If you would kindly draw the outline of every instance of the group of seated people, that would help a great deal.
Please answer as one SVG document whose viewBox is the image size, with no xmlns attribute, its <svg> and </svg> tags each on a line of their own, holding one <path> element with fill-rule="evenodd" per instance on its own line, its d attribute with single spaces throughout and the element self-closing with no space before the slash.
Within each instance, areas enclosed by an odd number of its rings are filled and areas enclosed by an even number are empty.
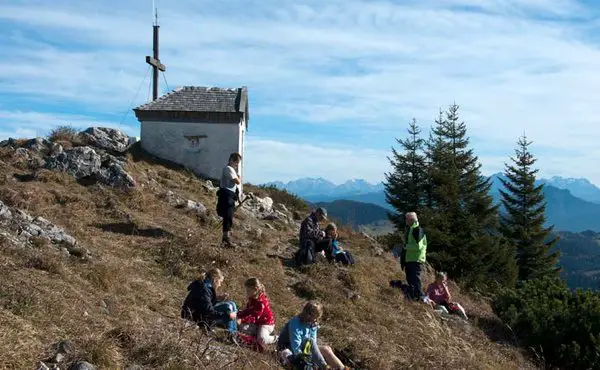
<svg viewBox="0 0 600 370">
<path fill-rule="evenodd" d="M 301 223 L 299 241 L 299 249 L 296 253 L 295 258 L 295 262 L 297 266 L 314 264 L 316 262 L 318 253 L 324 255 L 329 262 L 336 262 L 345 265 L 354 265 L 355 261 L 352 255 L 349 251 L 343 249 L 338 238 L 339 236 L 337 227 L 334 223 L 330 223 L 326 226 L 325 230 L 321 230 L 319 223 L 327 220 L 327 212 L 325 208 L 319 207 L 313 212 Z"/>
<path fill-rule="evenodd" d="M 194 322 L 200 327 L 212 332 L 214 325 L 227 328 L 228 338 L 233 343 L 246 345 L 261 352 L 265 350 L 267 345 L 275 343 L 281 364 L 294 368 L 302 368 L 308 364 L 321 368 L 346 369 L 344 365 L 329 346 L 318 345 L 317 340 L 318 322 L 323 313 L 323 306 L 317 302 L 307 302 L 301 312 L 289 320 L 283 327 L 279 334 L 275 334 L 275 319 L 264 285 L 255 277 L 247 279 L 244 284 L 248 301 L 244 308 L 238 311 L 236 303 L 229 299 L 228 294 L 216 294 L 225 279 L 220 269 L 212 268 L 200 279 L 193 281 L 188 287 L 189 292 L 182 306 L 181 317 Z M 323 254 L 329 262 L 336 262 L 346 265 L 354 265 L 354 257 L 340 246 L 337 227 L 332 223 L 328 224 L 323 232 L 318 224 L 328 218 L 325 208 L 318 208 L 302 222 L 300 232 L 300 248 L 295 256 L 297 265 L 315 264 L 317 253 Z M 467 319 L 464 309 L 457 303 L 452 301 L 445 272 L 437 272 L 435 281 L 428 286 L 424 302 L 440 313 L 453 313 Z"/>
<path fill-rule="evenodd" d="M 228 338 L 232 343 L 247 345 L 261 352 L 266 349 L 266 345 L 277 343 L 277 351 L 282 365 L 297 368 L 307 365 L 315 366 L 319 368 L 347 369 L 329 346 L 319 345 L 317 341 L 318 323 L 323 313 L 323 306 L 315 301 L 306 303 L 301 313 L 288 321 L 278 335 L 274 334 L 275 326 L 275 318 L 272 312 L 270 303 L 263 284 L 255 277 L 246 280 L 245 285 L 248 301 L 244 309 L 238 311 L 237 306 L 226 294 L 218 295 L 217 291 L 223 283 L 224 276 L 220 269 L 212 268 L 200 279 L 193 281 L 188 287 L 189 292 L 183 304 L 181 311 L 181 317 L 194 322 L 200 327 L 212 332 L 214 325 L 227 328 Z"/>
</svg>

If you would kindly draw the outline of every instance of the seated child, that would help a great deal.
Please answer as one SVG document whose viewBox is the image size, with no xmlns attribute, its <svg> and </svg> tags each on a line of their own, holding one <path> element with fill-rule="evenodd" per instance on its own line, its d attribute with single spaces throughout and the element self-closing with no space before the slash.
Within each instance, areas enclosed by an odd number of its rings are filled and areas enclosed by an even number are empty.
<svg viewBox="0 0 600 370">
<path fill-rule="evenodd" d="M 237 305 L 232 301 L 226 301 L 227 295 L 217 296 L 216 291 L 221 285 L 224 279 L 223 273 L 218 268 L 214 268 L 209 271 L 200 279 L 193 281 L 188 287 L 189 292 L 182 306 L 181 313 L 181 317 L 195 322 L 200 326 L 209 329 L 216 325 L 227 328 L 230 334 L 230 338 L 235 341 L 234 335 L 237 331 L 236 317 Z"/>
<path fill-rule="evenodd" d="M 275 327 L 275 320 L 270 307 L 270 303 L 265 291 L 265 287 L 258 279 L 253 277 L 246 280 L 245 285 L 248 302 L 245 308 L 237 313 L 237 321 L 240 326 L 240 331 L 244 334 L 250 336 L 249 344 L 256 344 L 259 351 L 263 351 L 266 345 L 275 343 L 277 340 L 277 336 L 272 335 Z"/>
<path fill-rule="evenodd" d="M 277 349 L 280 360 L 284 366 L 292 365 L 302 368 L 308 364 L 318 368 L 325 368 L 328 366 L 334 369 L 347 369 L 329 346 L 319 346 L 317 342 L 318 320 L 322 317 L 323 309 L 321 303 L 311 302 L 307 302 L 299 315 L 295 316 L 286 323 L 280 334 L 277 344 Z"/>
<path fill-rule="evenodd" d="M 353 257 L 349 251 L 345 251 L 341 246 L 338 240 L 337 241 L 338 235 L 337 228 L 334 223 L 329 223 L 325 229 L 326 236 L 332 240 L 332 256 L 327 256 L 328 260 L 335 260 L 336 262 L 340 262 L 344 265 L 353 265 L 355 262 Z"/>
<path fill-rule="evenodd" d="M 451 302 L 451 295 L 447 283 L 447 275 L 443 272 L 438 272 L 436 275 L 436 280 L 427 287 L 427 302 L 431 303 L 434 309 L 438 309 L 443 308 L 446 312 L 457 314 L 465 319 L 468 319 L 465 312 L 461 305 L 455 302 Z"/>
</svg>

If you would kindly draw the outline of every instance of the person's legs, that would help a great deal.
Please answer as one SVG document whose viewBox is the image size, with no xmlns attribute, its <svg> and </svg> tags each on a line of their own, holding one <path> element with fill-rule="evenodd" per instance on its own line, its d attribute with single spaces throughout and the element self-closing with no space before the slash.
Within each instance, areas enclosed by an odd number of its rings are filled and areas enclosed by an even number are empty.
<svg viewBox="0 0 600 370">
<path fill-rule="evenodd" d="M 320 351 L 322 354 L 327 364 L 328 365 L 335 369 L 344 369 L 344 365 L 335 354 L 331 348 L 332 347 L 326 346 L 319 346 Z"/>
<path fill-rule="evenodd" d="M 350 263 L 345 253 L 337 253 L 335 256 L 335 261 L 338 262 L 342 263 L 344 265 L 349 265 Z"/>
<path fill-rule="evenodd" d="M 259 327 L 258 325 L 257 335 L 258 341 L 261 342 L 266 345 L 275 343 L 277 337 L 273 335 L 272 334 L 274 330 L 274 325 L 260 325 Z"/>
<path fill-rule="evenodd" d="M 323 238 L 325 239 L 318 240 L 315 244 L 315 253 L 318 253 L 322 251 L 325 251 L 326 259 L 327 257 L 328 261 L 333 261 L 334 258 L 333 253 L 332 239 L 330 238 Z"/>
<path fill-rule="evenodd" d="M 408 262 L 405 266 L 405 271 L 407 282 L 409 286 L 409 292 L 410 298 L 415 300 L 420 299 L 425 296 L 422 288 L 420 276 L 421 272 L 421 264 L 417 262 Z"/>
<path fill-rule="evenodd" d="M 415 278 L 414 283 L 415 299 L 422 299 L 425 295 L 422 288 L 421 278 L 421 274 L 422 264 L 420 263 L 415 263 Z"/>
<path fill-rule="evenodd" d="M 226 190 L 222 190 L 224 199 L 222 200 L 223 214 L 223 226 L 222 224 L 223 236 L 222 241 L 227 243 L 231 243 L 230 235 L 233 223 L 233 218 L 235 207 L 235 195 L 233 192 Z"/>
<path fill-rule="evenodd" d="M 416 267 L 417 263 L 415 262 L 409 262 L 405 264 L 405 273 L 408 286 L 408 294 L 410 299 L 414 299 L 415 297 L 416 291 L 415 293 L 415 288 L 417 277 Z"/>
<path fill-rule="evenodd" d="M 232 301 L 224 301 L 217 303 L 214 307 L 215 311 L 229 313 L 233 312 L 237 312 L 237 308 L 236 304 Z M 218 319 L 215 321 L 216 323 L 226 327 L 230 333 L 235 333 L 237 330 L 237 324 L 236 320 L 232 320 L 228 317 L 222 319 Z"/>
<path fill-rule="evenodd" d="M 314 339 L 310 339 L 311 347 L 311 359 L 314 365 L 321 367 L 325 366 L 328 364 L 327 363 L 321 352 L 319 347 Z M 303 344 L 303 349 L 305 345 L 306 344 Z"/>
</svg>

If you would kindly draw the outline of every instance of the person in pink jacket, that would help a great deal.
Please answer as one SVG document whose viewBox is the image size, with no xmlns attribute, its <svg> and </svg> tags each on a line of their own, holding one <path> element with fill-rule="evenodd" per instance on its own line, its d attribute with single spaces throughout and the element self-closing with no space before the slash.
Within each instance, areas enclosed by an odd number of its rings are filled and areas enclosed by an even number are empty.
<svg viewBox="0 0 600 370">
<path fill-rule="evenodd" d="M 447 275 L 443 272 L 438 272 L 436 275 L 436 280 L 427 287 L 427 295 L 434 309 L 438 309 L 442 308 L 449 313 L 453 313 L 457 314 L 467 320 L 467 317 L 464 308 L 460 304 L 451 301 L 451 295 L 447 283 Z"/>
</svg>

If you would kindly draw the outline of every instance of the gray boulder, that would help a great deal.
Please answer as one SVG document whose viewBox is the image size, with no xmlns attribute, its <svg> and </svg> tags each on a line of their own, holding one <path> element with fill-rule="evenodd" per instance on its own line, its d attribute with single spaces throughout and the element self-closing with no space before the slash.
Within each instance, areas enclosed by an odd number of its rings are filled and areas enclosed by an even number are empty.
<svg viewBox="0 0 600 370">
<path fill-rule="evenodd" d="M 91 147 L 77 147 L 71 149 L 65 150 L 55 156 L 48 157 L 46 160 L 46 168 L 52 170 L 66 172 L 78 179 L 90 176 L 98 172 L 101 166 L 101 156 L 96 153 Z"/>
<path fill-rule="evenodd" d="M 90 144 L 102 149 L 115 152 L 123 152 L 127 150 L 130 144 L 130 139 L 128 135 L 117 129 L 102 127 L 90 127 L 83 132 L 82 135 Z"/>
<path fill-rule="evenodd" d="M 36 137 L 36 138 L 28 140 L 21 147 L 26 148 L 35 151 L 42 151 L 47 149 L 50 147 L 50 143 L 47 139 L 39 137 Z"/>
<path fill-rule="evenodd" d="M 207 208 L 202 203 L 191 200 L 187 200 L 186 205 L 185 203 L 185 208 L 198 214 L 198 215 L 202 215 L 206 214 L 207 210 Z"/>
<path fill-rule="evenodd" d="M 12 213 L 9 208 L 9 207 L 5 205 L 1 200 L 0 203 L 0 220 L 8 220 L 12 219 Z"/>
<path fill-rule="evenodd" d="M 113 160 L 111 160 L 106 167 L 102 167 L 96 174 L 97 180 L 109 186 L 114 187 L 120 188 L 135 187 L 136 183 L 132 176 L 125 171 L 121 163 Z"/>
<path fill-rule="evenodd" d="M 125 161 L 111 155 L 99 155 L 93 148 L 87 147 L 78 147 L 62 151 L 56 155 L 47 158 L 45 168 L 52 170 L 66 172 L 75 177 L 77 180 L 88 177 L 93 177 L 98 181 L 108 186 L 121 188 L 130 187 L 134 187 L 136 183 L 132 176 L 123 169 Z"/>
</svg>

